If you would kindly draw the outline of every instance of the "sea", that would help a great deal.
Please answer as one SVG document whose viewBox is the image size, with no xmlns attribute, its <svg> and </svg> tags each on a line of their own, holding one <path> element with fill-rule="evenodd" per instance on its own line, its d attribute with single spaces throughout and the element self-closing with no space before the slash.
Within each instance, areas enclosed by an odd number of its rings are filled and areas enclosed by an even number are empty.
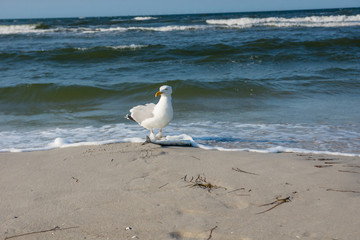
<svg viewBox="0 0 360 240">
<path fill-rule="evenodd" d="M 124 117 L 133 106 L 159 101 L 154 95 L 162 85 L 172 85 L 174 116 L 172 122 L 163 130 L 163 134 L 169 136 L 186 136 L 198 147 L 228 151 L 322 153 L 360 156 L 360 8 L 342 9 L 201 14 L 31 19 L 0 19 L 0 152 L 33 151 L 83 145 L 116 143 L 121 142 L 143 142 L 149 131 Z"/>
</svg>

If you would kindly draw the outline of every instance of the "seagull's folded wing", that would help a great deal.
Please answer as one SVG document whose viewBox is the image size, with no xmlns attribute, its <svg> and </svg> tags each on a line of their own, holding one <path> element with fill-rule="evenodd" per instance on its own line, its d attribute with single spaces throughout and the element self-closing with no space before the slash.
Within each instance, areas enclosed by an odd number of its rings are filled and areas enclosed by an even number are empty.
<svg viewBox="0 0 360 240">
<path fill-rule="evenodd" d="M 131 112 L 131 116 L 134 120 L 140 124 L 140 123 L 146 119 L 154 117 L 153 116 L 153 112 L 155 105 L 154 103 L 150 103 L 145 105 L 139 105 L 134 107 L 129 111 Z"/>
</svg>

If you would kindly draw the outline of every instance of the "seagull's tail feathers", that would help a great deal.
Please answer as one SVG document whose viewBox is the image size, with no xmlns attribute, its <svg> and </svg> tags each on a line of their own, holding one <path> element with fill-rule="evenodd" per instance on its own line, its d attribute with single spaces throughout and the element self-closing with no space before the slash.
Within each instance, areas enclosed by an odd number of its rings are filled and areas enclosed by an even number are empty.
<svg viewBox="0 0 360 240">
<path fill-rule="evenodd" d="M 125 118 L 133 121 L 136 122 L 135 120 L 131 115 L 127 114 L 125 117 Z"/>
</svg>

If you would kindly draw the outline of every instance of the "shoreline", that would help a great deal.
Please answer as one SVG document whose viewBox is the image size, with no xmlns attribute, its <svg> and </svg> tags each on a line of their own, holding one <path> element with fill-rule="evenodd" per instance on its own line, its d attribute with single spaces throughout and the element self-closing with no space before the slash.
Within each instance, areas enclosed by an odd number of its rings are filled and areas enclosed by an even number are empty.
<svg viewBox="0 0 360 240">
<path fill-rule="evenodd" d="M 242 239 L 355 239 L 360 235 L 359 223 L 360 206 L 360 162 L 358 157 L 352 157 L 305 153 L 281 153 L 283 154 L 206 150 L 198 148 L 166 147 L 150 144 L 143 145 L 135 143 L 116 143 L 112 144 L 63 148 L 41 151 L 13 153 L 5 152 L 0 153 L 0 187 L 1 191 L 0 212 L 0 234 L 5 239 L 33 239 L 42 238 L 63 239 Z"/>
<path fill-rule="evenodd" d="M 283 153 L 304 154 L 327 155 L 335 156 L 354 157 L 360 157 L 360 154 L 356 153 L 349 153 L 325 151 L 315 150 L 311 150 L 299 148 L 292 148 L 281 146 L 272 147 L 264 149 L 240 148 L 228 148 L 217 146 L 213 146 L 201 144 L 195 141 L 189 136 L 185 134 L 171 137 L 179 137 L 183 139 L 190 140 L 192 147 L 197 148 L 204 150 L 208 150 L 228 152 L 240 152 L 267 153 Z M 56 138 L 53 143 L 51 143 L 44 147 L 19 149 L 11 148 L 0 150 L 0 154 L 3 153 L 11 153 L 30 152 L 45 151 L 49 151 L 57 149 L 61 149 L 77 147 L 82 147 L 101 146 L 115 144 L 137 144 L 146 143 L 146 140 L 142 140 L 141 138 L 135 138 L 127 142 L 128 138 L 124 141 L 106 140 L 98 142 L 84 142 L 72 143 L 64 139 L 60 138 Z"/>
</svg>

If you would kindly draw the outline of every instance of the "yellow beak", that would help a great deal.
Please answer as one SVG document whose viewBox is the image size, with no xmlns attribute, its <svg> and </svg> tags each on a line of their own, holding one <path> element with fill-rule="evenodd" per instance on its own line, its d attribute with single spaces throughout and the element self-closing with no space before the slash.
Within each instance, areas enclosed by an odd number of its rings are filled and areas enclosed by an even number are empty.
<svg viewBox="0 0 360 240">
<path fill-rule="evenodd" d="M 162 94 L 163 93 L 159 91 L 155 94 L 155 98 L 156 97 Z"/>
</svg>

